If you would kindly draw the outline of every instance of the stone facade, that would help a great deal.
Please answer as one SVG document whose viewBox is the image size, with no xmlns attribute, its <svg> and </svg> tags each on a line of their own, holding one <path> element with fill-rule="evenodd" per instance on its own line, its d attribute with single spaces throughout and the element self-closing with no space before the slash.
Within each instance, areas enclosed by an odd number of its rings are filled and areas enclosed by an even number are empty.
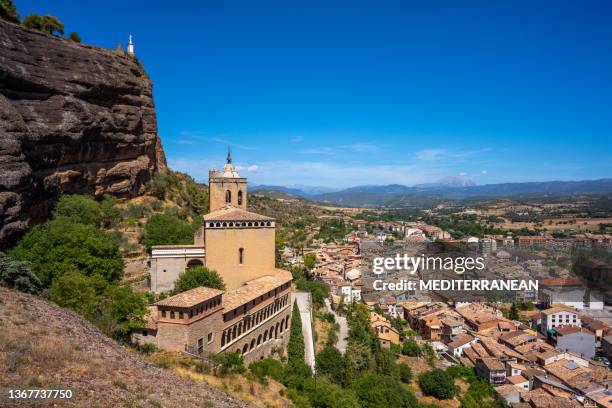
<svg viewBox="0 0 612 408">
<path fill-rule="evenodd" d="M 291 288 L 292 276 L 290 272 L 275 268 L 275 221 L 271 218 L 247 211 L 246 178 L 240 178 L 231 163 L 230 154 L 222 172 L 211 170 L 209 179 L 211 212 L 204 216 L 203 226 L 194 234 L 194 245 L 166 245 L 153 247 L 151 257 L 151 290 L 158 293 L 171 290 L 180 274 L 191 266 L 202 265 L 218 273 L 224 279 L 226 291 L 200 287 L 183 292 L 160 301 L 150 308 L 145 329 L 132 333 L 132 339 L 139 343 L 151 343 L 165 350 L 180 351 L 195 355 L 224 352 L 237 352 L 243 355 L 246 364 L 270 356 L 275 349 L 283 351 L 288 341 L 292 310 Z"/>
</svg>

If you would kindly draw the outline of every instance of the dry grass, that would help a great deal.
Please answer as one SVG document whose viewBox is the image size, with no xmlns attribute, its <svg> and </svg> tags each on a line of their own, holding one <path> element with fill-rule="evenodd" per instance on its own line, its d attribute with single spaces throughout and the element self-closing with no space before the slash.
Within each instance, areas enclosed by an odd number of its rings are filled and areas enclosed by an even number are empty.
<svg viewBox="0 0 612 408">
<path fill-rule="evenodd" d="M 148 363 L 137 354 L 106 337 L 95 327 L 76 314 L 38 298 L 0 287 L 0 378 L 0 388 L 25 389 L 29 388 L 50 389 L 72 389 L 75 396 L 71 401 L 53 400 L 54 406 L 121 407 L 202 407 L 206 400 L 215 406 L 236 407 L 247 407 L 248 403 L 234 400 L 225 393 L 202 383 L 198 383 Z M 0 407 L 11 407 L 5 395 L 0 395 Z"/>
</svg>

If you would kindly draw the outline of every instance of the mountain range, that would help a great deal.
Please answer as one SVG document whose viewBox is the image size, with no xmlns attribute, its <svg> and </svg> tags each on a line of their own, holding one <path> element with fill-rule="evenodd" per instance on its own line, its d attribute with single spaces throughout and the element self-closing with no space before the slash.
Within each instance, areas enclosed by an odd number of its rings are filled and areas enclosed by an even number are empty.
<svg viewBox="0 0 612 408">
<path fill-rule="evenodd" d="M 272 192 L 289 196 L 299 197 L 318 202 L 337 205 L 365 207 L 370 206 L 400 206 L 411 205 L 417 202 L 422 202 L 424 198 L 438 199 L 445 198 L 453 198 L 458 199 L 476 197 L 492 197 L 564 195 L 612 193 L 612 178 L 594 180 L 529 182 L 476 185 L 469 179 L 446 178 L 434 183 L 420 184 L 412 186 L 407 186 L 398 184 L 357 186 L 335 191 L 320 193 L 307 192 L 299 188 L 263 185 L 255 186 L 252 191 L 266 194 Z"/>
</svg>

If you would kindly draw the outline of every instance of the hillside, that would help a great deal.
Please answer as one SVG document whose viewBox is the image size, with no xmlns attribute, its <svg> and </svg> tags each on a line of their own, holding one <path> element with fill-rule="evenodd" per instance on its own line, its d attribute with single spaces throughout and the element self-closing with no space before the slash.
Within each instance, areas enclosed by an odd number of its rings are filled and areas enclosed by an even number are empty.
<svg viewBox="0 0 612 408">
<path fill-rule="evenodd" d="M 449 198 L 461 199 L 473 197 L 500 197 L 562 195 L 589 194 L 606 194 L 612 192 L 612 179 L 602 179 L 598 180 L 534 182 L 457 186 L 451 185 L 419 185 L 411 187 L 396 184 L 383 186 L 358 186 L 331 193 L 321 194 L 310 197 L 310 200 L 337 205 L 363 207 L 381 206 L 386 207 L 401 207 L 417 205 L 435 205 L 442 200 Z"/>
<path fill-rule="evenodd" d="M 0 287 L 0 389 L 12 388 L 27 389 L 72 389 L 75 396 L 70 402 L 60 402 L 55 406 L 124 407 L 247 407 L 247 403 L 233 399 L 223 392 L 200 382 L 181 377 L 168 370 L 157 367 L 147 362 L 136 353 L 123 347 L 104 335 L 94 326 L 76 313 L 59 307 L 40 298 Z M 9 403 L 2 394 L 0 401 L 2 407 L 16 406 Z"/>
<path fill-rule="evenodd" d="M 157 172 L 166 168 L 165 157 L 157 131 L 156 113 L 152 95 L 152 84 L 139 61 L 122 50 L 110 50 L 77 43 L 29 29 L 0 19 L 0 139 L 0 248 L 8 246 L 34 225 L 46 220 L 59 195 L 63 193 L 91 194 L 100 197 L 105 194 L 128 198 L 143 194 L 146 185 Z"/>
</svg>

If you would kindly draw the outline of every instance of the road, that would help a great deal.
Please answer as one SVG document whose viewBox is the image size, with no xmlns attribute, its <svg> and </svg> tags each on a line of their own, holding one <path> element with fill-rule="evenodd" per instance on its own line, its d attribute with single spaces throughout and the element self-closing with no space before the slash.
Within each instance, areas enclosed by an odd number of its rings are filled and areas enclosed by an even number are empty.
<svg viewBox="0 0 612 408">
<path fill-rule="evenodd" d="M 348 331 L 348 324 L 346 318 L 337 314 L 332 308 L 331 305 L 330 300 L 326 298 L 325 303 L 329 312 L 333 314 L 337 323 L 339 324 L 340 328 L 336 345 L 336 347 L 343 355 L 345 352 L 347 347 Z"/>
<path fill-rule="evenodd" d="M 312 329 L 311 300 L 310 292 L 295 292 L 294 297 L 297 301 L 302 323 L 302 329 L 305 346 L 305 361 L 311 368 L 314 373 L 315 370 L 315 363 L 314 340 Z"/>
</svg>

